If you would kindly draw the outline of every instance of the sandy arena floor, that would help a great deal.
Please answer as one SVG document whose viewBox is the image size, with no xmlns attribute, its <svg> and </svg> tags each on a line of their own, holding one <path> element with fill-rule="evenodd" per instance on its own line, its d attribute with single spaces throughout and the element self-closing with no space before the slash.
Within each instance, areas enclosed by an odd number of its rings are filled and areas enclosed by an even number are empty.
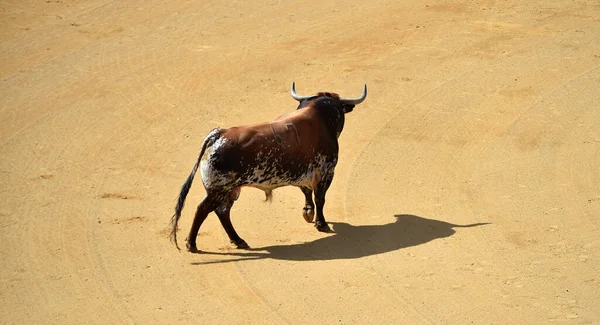
<svg viewBox="0 0 600 325">
<path fill-rule="evenodd" d="M 0 194 L 0 324 L 461 324 L 600 324 L 600 2 L 591 0 L 527 1 L 344 1 L 165 1 L 49 0 L 45 1 L 0 1 Z M 347 116 L 336 176 L 327 197 L 326 216 L 335 233 L 319 233 L 302 219 L 303 195 L 296 187 L 276 190 L 273 204 L 264 203 L 262 191 L 245 189 L 232 214 L 234 225 L 253 250 L 233 250 L 217 218 L 211 214 L 201 229 L 198 245 L 204 254 L 179 253 L 167 238 L 176 197 L 193 164 L 204 137 L 210 129 L 269 120 L 297 107 L 288 90 L 293 80 L 302 95 L 331 90 L 347 97 L 359 96 L 365 82 L 369 87 L 368 99 Z M 180 225 L 180 238 L 184 238 L 204 190 L 198 178 L 190 193 Z"/>
</svg>

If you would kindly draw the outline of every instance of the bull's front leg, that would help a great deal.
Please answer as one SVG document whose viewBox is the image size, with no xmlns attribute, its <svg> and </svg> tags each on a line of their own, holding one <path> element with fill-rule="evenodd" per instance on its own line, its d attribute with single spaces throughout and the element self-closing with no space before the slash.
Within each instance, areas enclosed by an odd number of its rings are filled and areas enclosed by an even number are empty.
<svg viewBox="0 0 600 325">
<path fill-rule="evenodd" d="M 315 206 L 312 197 L 312 190 L 306 187 L 301 187 L 301 189 L 305 196 L 305 205 L 303 209 L 303 216 L 306 222 L 311 223 L 312 223 L 314 219 L 315 211 L 314 212 Z"/>
<path fill-rule="evenodd" d="M 333 169 L 325 174 L 323 178 L 319 181 L 315 189 L 316 216 L 316 220 L 315 225 L 318 231 L 325 232 L 330 232 L 331 230 L 325 220 L 323 210 L 325 202 L 325 196 L 328 189 L 331 184 L 333 177 Z"/>
</svg>

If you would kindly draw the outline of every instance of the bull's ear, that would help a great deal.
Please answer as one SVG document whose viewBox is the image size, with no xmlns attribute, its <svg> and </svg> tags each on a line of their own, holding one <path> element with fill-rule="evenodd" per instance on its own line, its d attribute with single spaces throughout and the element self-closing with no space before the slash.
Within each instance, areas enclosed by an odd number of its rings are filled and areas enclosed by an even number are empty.
<svg viewBox="0 0 600 325">
<path fill-rule="evenodd" d="M 355 106 L 356 105 L 343 104 L 344 109 L 344 113 L 348 113 L 353 111 L 353 109 Z"/>
</svg>

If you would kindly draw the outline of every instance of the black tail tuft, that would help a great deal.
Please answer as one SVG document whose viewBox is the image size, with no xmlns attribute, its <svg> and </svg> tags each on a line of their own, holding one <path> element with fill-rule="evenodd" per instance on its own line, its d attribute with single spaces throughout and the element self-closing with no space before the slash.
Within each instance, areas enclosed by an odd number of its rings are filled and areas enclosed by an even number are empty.
<svg viewBox="0 0 600 325">
<path fill-rule="evenodd" d="M 177 237 L 178 221 L 180 217 L 185 204 L 185 200 L 188 194 L 192 184 L 197 168 L 195 167 L 192 172 L 188 177 L 186 181 L 183 185 L 180 193 L 178 197 L 177 204 L 175 208 L 175 212 L 171 219 L 171 223 L 172 229 L 170 235 L 170 239 L 172 243 L 174 243 L 177 249 L 180 250 L 177 241 Z"/>
</svg>

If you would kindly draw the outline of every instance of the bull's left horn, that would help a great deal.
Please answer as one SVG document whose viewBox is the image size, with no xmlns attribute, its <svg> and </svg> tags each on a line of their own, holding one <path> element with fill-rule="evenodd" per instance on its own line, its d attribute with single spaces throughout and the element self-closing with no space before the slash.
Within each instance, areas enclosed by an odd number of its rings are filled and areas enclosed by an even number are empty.
<svg viewBox="0 0 600 325">
<path fill-rule="evenodd" d="M 310 98 L 314 96 L 302 96 L 297 94 L 295 90 L 295 82 L 293 82 L 291 88 L 291 94 L 294 99 L 300 102 L 302 102 L 302 101 Z"/>
<path fill-rule="evenodd" d="M 361 103 L 366 99 L 367 93 L 367 86 L 365 83 L 362 95 L 358 98 L 340 98 L 340 101 L 344 103 L 345 104 L 353 105 L 357 105 Z"/>
</svg>

